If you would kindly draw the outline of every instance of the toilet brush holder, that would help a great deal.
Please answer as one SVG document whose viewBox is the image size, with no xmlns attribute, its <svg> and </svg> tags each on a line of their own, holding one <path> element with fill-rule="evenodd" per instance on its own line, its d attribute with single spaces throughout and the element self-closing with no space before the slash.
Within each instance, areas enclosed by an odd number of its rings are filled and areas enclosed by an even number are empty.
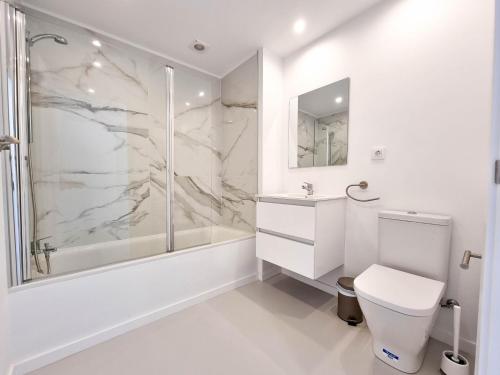
<svg viewBox="0 0 500 375">
<path fill-rule="evenodd" d="M 453 351 L 449 350 L 442 353 L 441 366 L 441 372 L 447 375 L 470 375 L 470 365 L 468 359 L 459 354 L 457 357 L 458 362 L 455 360 Z"/>
<path fill-rule="evenodd" d="M 448 300 L 447 307 L 453 306 L 454 324 L 453 351 L 447 350 L 442 353 L 441 364 L 441 372 L 447 375 L 469 375 L 470 367 L 469 361 L 463 356 L 459 354 L 460 321 L 461 308 L 455 300 Z"/>
</svg>

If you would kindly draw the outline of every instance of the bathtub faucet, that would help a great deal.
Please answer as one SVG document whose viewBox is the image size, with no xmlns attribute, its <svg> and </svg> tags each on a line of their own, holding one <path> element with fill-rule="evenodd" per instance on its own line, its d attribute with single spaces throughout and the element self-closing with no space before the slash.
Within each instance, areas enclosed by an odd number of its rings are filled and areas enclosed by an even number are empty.
<svg viewBox="0 0 500 375">
<path fill-rule="evenodd" d="M 44 244 L 43 252 L 45 257 L 47 269 L 47 274 L 51 274 L 51 265 L 50 256 L 51 252 L 53 252 L 57 251 L 57 248 L 55 247 L 50 247 L 50 244 L 46 242 Z"/>
</svg>

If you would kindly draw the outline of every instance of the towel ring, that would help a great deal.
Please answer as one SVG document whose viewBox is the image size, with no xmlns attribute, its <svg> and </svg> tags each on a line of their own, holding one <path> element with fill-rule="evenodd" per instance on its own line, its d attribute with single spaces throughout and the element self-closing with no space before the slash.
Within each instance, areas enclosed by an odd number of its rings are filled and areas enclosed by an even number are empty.
<svg viewBox="0 0 500 375">
<path fill-rule="evenodd" d="M 363 190 L 367 189 L 368 185 L 368 182 L 366 181 L 362 181 L 358 184 L 352 184 L 347 186 L 345 191 L 347 196 L 352 199 L 359 202 L 368 202 L 380 200 L 380 197 L 368 199 L 359 199 L 354 197 L 349 193 L 349 189 L 353 187 L 358 187 L 362 189 Z"/>
</svg>

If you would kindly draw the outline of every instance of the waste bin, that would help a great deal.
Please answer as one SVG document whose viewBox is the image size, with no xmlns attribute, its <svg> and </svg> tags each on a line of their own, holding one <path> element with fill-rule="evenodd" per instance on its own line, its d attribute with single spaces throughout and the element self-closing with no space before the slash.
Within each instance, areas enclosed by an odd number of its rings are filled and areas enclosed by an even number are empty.
<svg viewBox="0 0 500 375">
<path fill-rule="evenodd" d="M 350 325 L 355 326 L 363 321 L 363 315 L 356 296 L 354 289 L 354 278 L 350 277 L 342 277 L 338 279 L 336 286 L 338 293 L 338 309 L 337 314 L 341 319 L 345 321 Z"/>
</svg>

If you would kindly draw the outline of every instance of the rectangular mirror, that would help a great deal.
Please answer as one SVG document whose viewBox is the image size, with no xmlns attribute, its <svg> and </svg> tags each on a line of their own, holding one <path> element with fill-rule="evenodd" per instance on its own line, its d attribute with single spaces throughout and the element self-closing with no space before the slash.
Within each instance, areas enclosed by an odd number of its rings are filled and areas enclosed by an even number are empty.
<svg viewBox="0 0 500 375">
<path fill-rule="evenodd" d="M 290 99 L 289 118 L 289 168 L 297 168 L 327 166 L 343 165 L 347 164 L 348 140 L 349 100 L 349 93 L 350 79 L 347 78 Z"/>
</svg>

